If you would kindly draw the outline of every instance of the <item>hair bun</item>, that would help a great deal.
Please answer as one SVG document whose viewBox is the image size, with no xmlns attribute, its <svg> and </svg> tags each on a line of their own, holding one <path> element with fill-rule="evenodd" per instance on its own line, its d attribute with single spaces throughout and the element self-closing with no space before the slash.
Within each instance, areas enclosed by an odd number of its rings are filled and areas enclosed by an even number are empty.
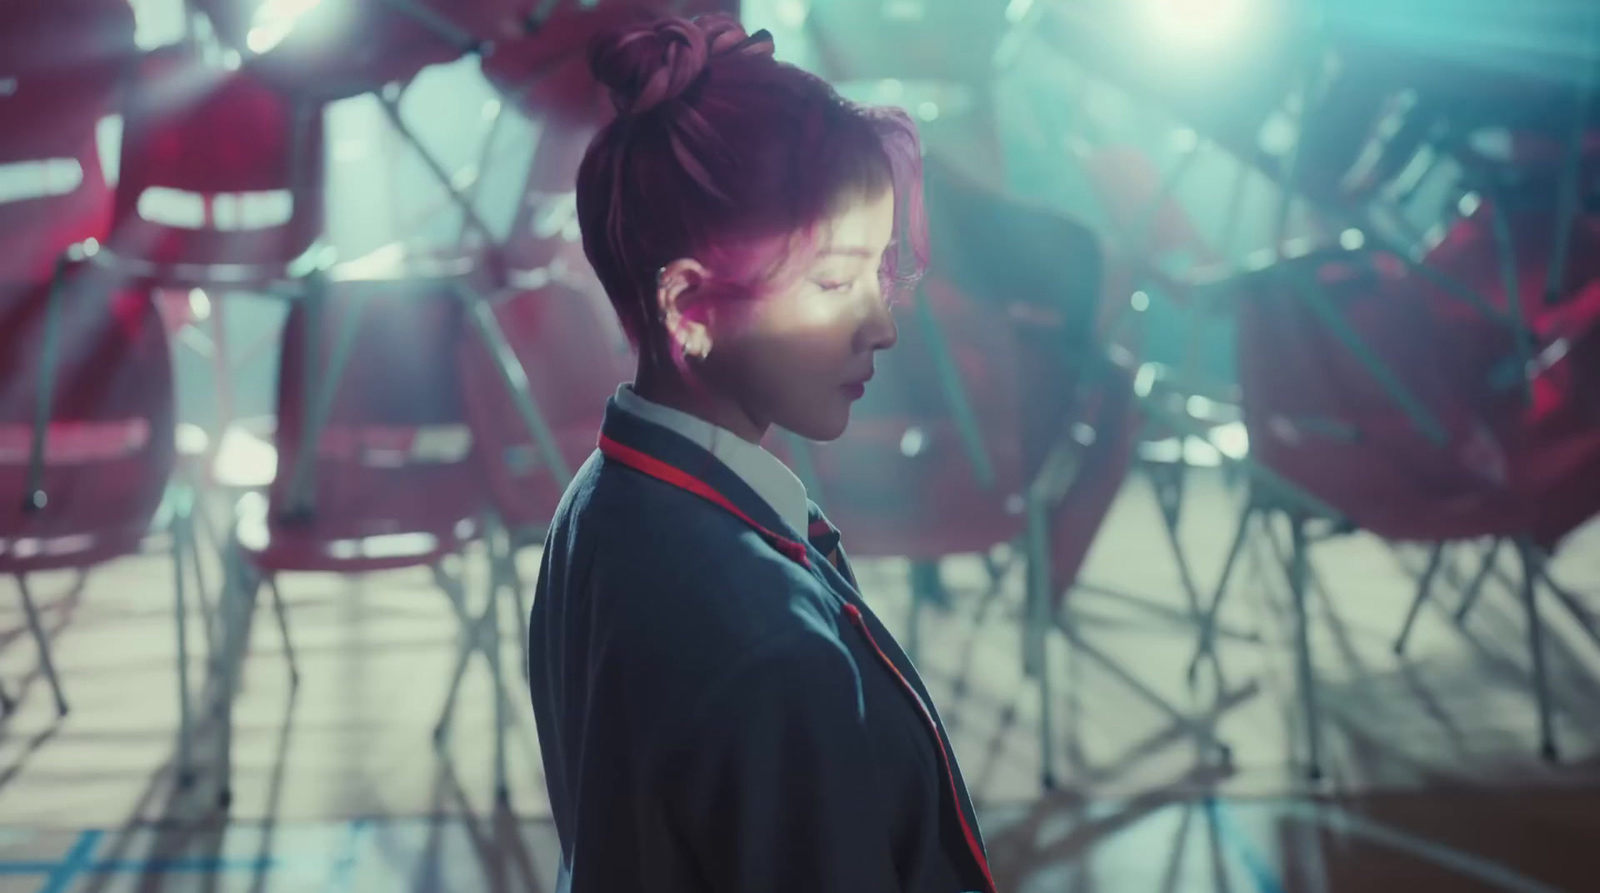
<svg viewBox="0 0 1600 893">
<path fill-rule="evenodd" d="M 773 55 L 771 36 L 764 31 L 749 36 L 733 15 L 717 13 L 691 19 L 662 18 L 613 31 L 598 38 L 591 46 L 589 61 L 593 78 L 608 89 L 618 114 L 639 115 L 679 97 L 698 80 L 715 57 L 732 54 Z"/>
</svg>

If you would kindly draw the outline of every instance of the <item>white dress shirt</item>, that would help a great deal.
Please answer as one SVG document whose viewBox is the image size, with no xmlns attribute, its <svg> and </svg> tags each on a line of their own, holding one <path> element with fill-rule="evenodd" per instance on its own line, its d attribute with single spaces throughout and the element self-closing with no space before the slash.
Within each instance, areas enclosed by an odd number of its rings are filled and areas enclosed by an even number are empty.
<svg viewBox="0 0 1600 893">
<path fill-rule="evenodd" d="M 808 497 L 804 485 L 788 467 L 771 453 L 727 430 L 692 415 L 650 401 L 638 395 L 629 384 L 619 386 L 615 399 L 619 408 L 646 421 L 668 429 L 707 450 L 731 470 L 776 512 L 779 517 L 803 538 L 807 532 L 809 521 Z"/>
</svg>

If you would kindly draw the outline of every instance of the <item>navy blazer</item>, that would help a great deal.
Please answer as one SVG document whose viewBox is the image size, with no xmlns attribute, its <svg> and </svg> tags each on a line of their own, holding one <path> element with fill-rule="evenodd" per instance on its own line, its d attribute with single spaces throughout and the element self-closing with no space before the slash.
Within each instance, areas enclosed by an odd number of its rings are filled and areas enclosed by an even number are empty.
<svg viewBox="0 0 1600 893">
<path fill-rule="evenodd" d="M 729 468 L 681 435 L 620 410 L 612 401 L 604 422 L 599 450 L 581 468 L 562 499 L 547 537 L 531 616 L 529 677 L 549 793 L 562 848 L 560 893 L 789 893 L 963 893 L 993 890 L 975 814 L 942 724 L 910 661 L 861 598 L 835 532 L 812 504 L 810 531 L 795 532 Z"/>
</svg>

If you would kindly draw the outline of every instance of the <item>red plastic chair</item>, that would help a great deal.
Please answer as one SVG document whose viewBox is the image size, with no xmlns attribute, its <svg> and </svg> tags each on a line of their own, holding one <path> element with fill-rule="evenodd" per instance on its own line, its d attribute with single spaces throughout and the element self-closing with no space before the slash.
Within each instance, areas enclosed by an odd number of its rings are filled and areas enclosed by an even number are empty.
<svg viewBox="0 0 1600 893">
<path fill-rule="evenodd" d="M 478 533 L 486 495 L 472 434 L 463 411 L 454 355 L 463 330 L 462 303 L 447 280 L 403 280 L 335 281 L 330 284 L 315 351 L 307 341 L 308 307 L 298 304 L 288 316 L 282 341 L 276 432 L 278 470 L 265 500 L 254 494 L 241 500 L 226 564 L 230 581 L 225 642 L 228 682 L 220 689 L 225 700 L 235 689 L 244 647 L 242 638 L 261 583 L 271 590 L 293 680 L 298 678 L 284 605 L 276 579 L 296 571 L 357 574 L 412 567 L 429 567 L 463 622 L 464 655 L 481 648 L 489 658 L 500 693 L 497 651 L 483 644 L 494 640 L 495 612 L 470 618 L 460 579 L 442 565 Z M 349 360 L 324 398 L 327 402 L 314 457 L 316 500 L 310 514 L 285 513 L 302 428 L 325 410 L 305 404 L 304 370 L 328 368 L 342 352 Z M 503 737 L 496 780 L 504 791 Z M 502 734 L 505 720 L 502 706 L 496 714 Z M 232 797 L 224 781 L 223 803 Z"/>
<path fill-rule="evenodd" d="M 289 268 L 324 232 L 324 142 L 321 105 L 297 101 L 265 83 L 249 69 L 227 70 L 210 66 L 186 48 L 175 48 L 148 55 L 125 107 L 120 179 L 116 192 L 113 250 L 119 263 L 163 284 L 266 286 L 289 278 Z M 194 204 L 196 220 L 153 219 L 150 208 L 163 199 Z"/>
<path fill-rule="evenodd" d="M 101 258 L 130 278 L 185 292 L 199 286 L 215 293 L 235 290 L 266 292 L 294 284 L 303 295 L 317 286 L 306 278 L 317 266 L 300 262 L 324 234 L 324 133 L 320 103 L 295 99 L 265 81 L 254 68 L 229 70 L 209 64 L 190 48 L 176 45 L 146 55 L 124 104 L 124 127 L 110 251 Z M 210 344 L 219 401 L 217 443 L 232 422 L 232 372 L 224 298 L 212 302 Z"/>
<path fill-rule="evenodd" d="M 1537 355 L 1550 356 L 1543 348 L 1561 339 L 1561 358 L 1547 368 L 1533 367 L 1535 400 L 1526 403 L 1518 389 L 1496 386 L 1497 370 L 1516 354 L 1513 333 L 1500 320 L 1487 318 L 1395 266 L 1373 268 L 1347 258 L 1322 254 L 1291 263 L 1302 284 L 1295 288 L 1282 269 L 1265 271 L 1244 284 L 1239 311 L 1239 372 L 1253 459 L 1338 513 L 1340 519 L 1388 540 L 1437 543 L 1488 537 L 1518 540 L 1525 556 L 1524 590 L 1541 718 L 1541 747 L 1549 759 L 1555 755 L 1534 586 L 1544 578 L 1538 556 L 1556 547 L 1565 535 L 1600 511 L 1600 421 L 1580 396 L 1595 384 L 1571 373 L 1589 367 L 1600 348 L 1600 286 L 1592 279 L 1562 307 L 1546 308 L 1538 301 L 1542 283 L 1519 293 L 1531 332 L 1542 333 Z M 1300 627 L 1300 685 L 1306 705 L 1311 772 L 1320 772 L 1318 719 L 1304 604 L 1308 562 L 1305 507 L 1291 506 L 1291 580 Z M 1430 265 L 1458 275 L 1482 274 L 1482 250 L 1468 225 Z M 1424 436 L 1398 394 L 1424 408 L 1446 434 L 1442 440 Z M 1369 356 L 1365 359 L 1331 331 L 1331 319 L 1357 333 Z M 1425 597 L 1428 574 L 1396 646 L 1403 643 Z M 1310 282 L 1318 283 L 1322 307 L 1305 297 Z M 1389 371 L 1389 383 L 1378 381 L 1371 357 Z M 1488 292 L 1499 273 L 1473 281 Z M 1246 514 L 1267 507 L 1253 501 Z M 1230 557 L 1218 594 L 1226 588 Z"/>
<path fill-rule="evenodd" d="M 195 554 L 188 509 L 192 494 L 182 483 L 170 487 L 176 460 L 173 374 L 166 331 L 147 292 L 120 288 L 105 271 L 78 265 L 64 276 L 56 349 L 52 350 L 42 332 L 51 302 L 49 284 L 0 304 L 0 494 L 0 573 L 16 579 L 25 615 L 61 715 L 68 707 L 28 583 L 30 575 L 64 568 L 83 572 L 141 550 L 152 533 L 170 533 L 176 574 L 181 721 L 179 772 L 187 777 L 189 728 L 184 553 Z M 36 455 L 42 462 L 37 480 L 47 498 L 25 504 L 18 496 L 36 485 L 29 465 Z M 43 452 L 36 452 L 35 432 L 43 430 Z M 42 362 L 49 351 L 57 357 L 54 363 Z"/>
<path fill-rule="evenodd" d="M 8 86 L 0 92 L 0 169 L 34 166 L 39 189 L 30 196 L 0 202 L 0 289 L 49 282 L 58 260 L 68 247 L 91 238 L 104 241 L 110 224 L 111 196 L 103 177 L 96 140 L 98 121 L 111 113 L 115 90 L 135 56 L 133 13 L 124 0 L 98 0 L 92 3 L 67 4 L 48 0 L 17 0 L 0 7 L 0 82 Z"/>
</svg>

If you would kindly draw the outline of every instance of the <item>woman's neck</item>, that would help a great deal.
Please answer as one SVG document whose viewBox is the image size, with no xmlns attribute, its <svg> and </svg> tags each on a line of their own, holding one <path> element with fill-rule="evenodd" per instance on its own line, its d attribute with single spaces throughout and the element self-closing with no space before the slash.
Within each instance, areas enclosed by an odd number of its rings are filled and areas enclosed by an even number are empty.
<svg viewBox="0 0 1600 893">
<path fill-rule="evenodd" d="M 646 400 L 699 418 L 711 424 L 725 429 L 754 444 L 759 444 L 766 434 L 767 426 L 756 422 L 732 400 L 720 397 L 703 387 L 697 387 L 686 381 L 676 368 L 665 369 L 641 363 L 636 372 L 633 388 L 636 394 Z"/>
</svg>

